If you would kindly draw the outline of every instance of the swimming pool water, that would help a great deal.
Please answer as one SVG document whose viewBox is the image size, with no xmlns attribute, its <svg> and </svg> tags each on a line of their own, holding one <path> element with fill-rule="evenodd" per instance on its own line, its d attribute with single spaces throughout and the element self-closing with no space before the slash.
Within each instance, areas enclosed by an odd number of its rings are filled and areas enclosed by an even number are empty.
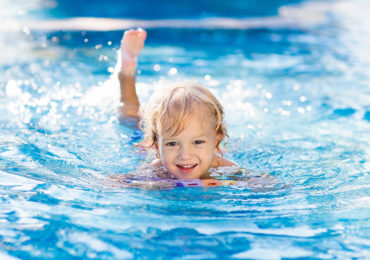
<svg viewBox="0 0 370 260">
<path fill-rule="evenodd" d="M 370 252 L 370 178 L 370 74 L 369 45 L 370 37 L 368 13 L 370 6 L 366 1 L 266 1 L 266 9 L 254 1 L 238 2 L 224 11 L 215 4 L 207 13 L 200 8 L 193 14 L 185 9 L 177 16 L 165 8 L 161 14 L 135 9 L 135 2 L 127 2 L 127 8 L 115 9 L 107 4 L 77 13 L 71 1 L 54 6 L 52 2 L 26 2 L 22 5 L 4 1 L 10 12 L 2 13 L 0 81 L 0 259 L 91 259 L 163 258 L 270 259 L 296 258 L 333 259 L 367 258 Z M 169 82 L 187 79 L 198 81 L 212 89 L 226 108 L 230 139 L 224 156 L 253 171 L 269 173 L 290 187 L 269 191 L 254 191 L 244 187 L 180 188 L 165 191 L 129 189 L 108 186 L 102 181 L 111 175 L 129 173 L 147 161 L 146 155 L 132 146 L 133 130 L 119 124 L 116 111 L 118 95 L 117 82 L 109 78 L 112 73 L 122 31 L 32 29 L 35 19 L 44 23 L 54 17 L 67 18 L 79 15 L 116 18 L 165 19 L 184 18 L 185 22 L 209 16 L 216 17 L 231 16 L 242 24 L 243 9 L 248 10 L 247 16 L 260 26 L 247 29 L 234 28 L 186 27 L 171 28 L 164 26 L 149 28 L 146 46 L 139 61 L 138 90 L 144 104 L 154 89 Z M 282 14 L 288 4 L 295 10 L 289 17 L 293 22 L 287 23 Z M 20 30 L 13 26 L 17 22 L 21 22 Z M 301 13 L 307 15 L 303 21 L 299 18 Z M 265 19 L 273 17 L 273 24 Z M 134 14 L 126 10 L 138 10 Z M 315 19 L 320 15 L 326 19 Z M 315 23 L 308 22 L 310 16 Z"/>
</svg>

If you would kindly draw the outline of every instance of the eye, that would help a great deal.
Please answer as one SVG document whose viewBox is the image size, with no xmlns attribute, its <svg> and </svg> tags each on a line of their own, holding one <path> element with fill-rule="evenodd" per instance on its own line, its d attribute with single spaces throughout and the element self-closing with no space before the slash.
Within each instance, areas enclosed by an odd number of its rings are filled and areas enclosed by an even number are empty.
<svg viewBox="0 0 370 260">
<path fill-rule="evenodd" d="M 206 142 L 203 140 L 196 140 L 195 139 L 194 144 L 198 145 L 203 144 Z"/>
<path fill-rule="evenodd" d="M 168 142 L 164 145 L 169 146 L 176 146 L 177 143 L 175 142 Z"/>
</svg>

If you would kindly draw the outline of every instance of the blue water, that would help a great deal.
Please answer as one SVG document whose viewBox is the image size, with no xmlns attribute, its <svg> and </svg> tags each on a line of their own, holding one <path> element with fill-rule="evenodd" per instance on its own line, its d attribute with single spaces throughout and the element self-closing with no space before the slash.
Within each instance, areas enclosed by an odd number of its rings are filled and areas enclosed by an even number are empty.
<svg viewBox="0 0 370 260">
<path fill-rule="evenodd" d="M 186 1 L 180 1 L 176 7 L 162 0 L 148 9 L 149 1 L 115 1 L 108 5 L 95 0 L 89 8 L 84 8 L 83 1 L 20 1 L 0 1 L 0 28 L 0 259 L 131 259 L 176 258 L 259 259 L 313 258 L 318 259 L 366 259 L 370 253 L 370 52 L 369 5 L 366 0 L 344 1 L 261 1 L 237 1 L 233 2 L 203 1 L 190 10 Z M 147 161 L 147 155 L 132 146 L 133 130 L 119 124 L 117 117 L 118 87 L 111 77 L 122 31 L 54 28 L 49 19 L 65 19 L 77 16 L 148 19 L 185 19 L 185 23 L 198 19 L 230 17 L 241 23 L 246 16 L 259 26 L 215 28 L 206 25 L 194 28 L 183 26 L 172 28 L 164 26 L 149 28 L 146 46 L 139 61 L 138 90 L 143 104 L 155 88 L 166 83 L 185 79 L 198 81 L 212 89 L 226 108 L 230 139 L 226 147 L 225 157 L 252 171 L 269 173 L 288 187 L 264 191 L 241 187 L 181 188 L 166 191 L 130 189 L 108 186 L 104 181 L 108 176 L 129 173 Z M 48 29 L 38 30 L 36 24 L 51 25 Z"/>
</svg>

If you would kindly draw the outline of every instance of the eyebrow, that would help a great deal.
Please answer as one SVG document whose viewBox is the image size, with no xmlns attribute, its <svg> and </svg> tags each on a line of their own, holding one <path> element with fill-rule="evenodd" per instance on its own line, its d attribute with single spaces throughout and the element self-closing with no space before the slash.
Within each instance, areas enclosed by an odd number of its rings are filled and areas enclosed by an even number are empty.
<svg viewBox="0 0 370 260">
<path fill-rule="evenodd" d="M 161 139 L 165 142 L 175 140 L 178 138 L 175 136 L 173 137 L 166 137 Z M 208 138 L 208 135 L 204 134 L 196 136 L 195 136 L 190 139 L 197 139 Z"/>
<path fill-rule="evenodd" d="M 203 135 L 195 136 L 194 139 L 208 138 L 209 137 L 205 134 L 201 134 Z"/>
</svg>

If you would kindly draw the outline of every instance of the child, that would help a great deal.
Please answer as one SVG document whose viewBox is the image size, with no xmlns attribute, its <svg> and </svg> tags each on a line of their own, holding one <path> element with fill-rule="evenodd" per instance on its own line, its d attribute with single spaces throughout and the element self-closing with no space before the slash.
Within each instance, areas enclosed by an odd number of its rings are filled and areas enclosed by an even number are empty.
<svg viewBox="0 0 370 260">
<path fill-rule="evenodd" d="M 141 127 L 144 132 L 144 145 L 154 150 L 158 158 L 151 163 L 152 169 L 165 168 L 172 178 L 182 180 L 185 187 L 197 184 L 208 186 L 220 185 L 223 183 L 210 177 L 210 169 L 226 166 L 236 166 L 236 164 L 224 158 L 220 149 L 220 144 L 227 135 L 224 119 L 223 107 L 210 91 L 204 87 L 194 83 L 179 83 L 151 98 L 145 112 L 141 111 L 135 85 L 135 81 L 138 56 L 143 47 L 147 34 L 143 29 L 129 30 L 124 33 L 121 43 L 121 50 L 120 55 L 121 67 L 118 73 L 121 93 L 120 99 L 121 105 L 119 109 L 121 121 L 134 121 L 136 125 Z"/>
</svg>

